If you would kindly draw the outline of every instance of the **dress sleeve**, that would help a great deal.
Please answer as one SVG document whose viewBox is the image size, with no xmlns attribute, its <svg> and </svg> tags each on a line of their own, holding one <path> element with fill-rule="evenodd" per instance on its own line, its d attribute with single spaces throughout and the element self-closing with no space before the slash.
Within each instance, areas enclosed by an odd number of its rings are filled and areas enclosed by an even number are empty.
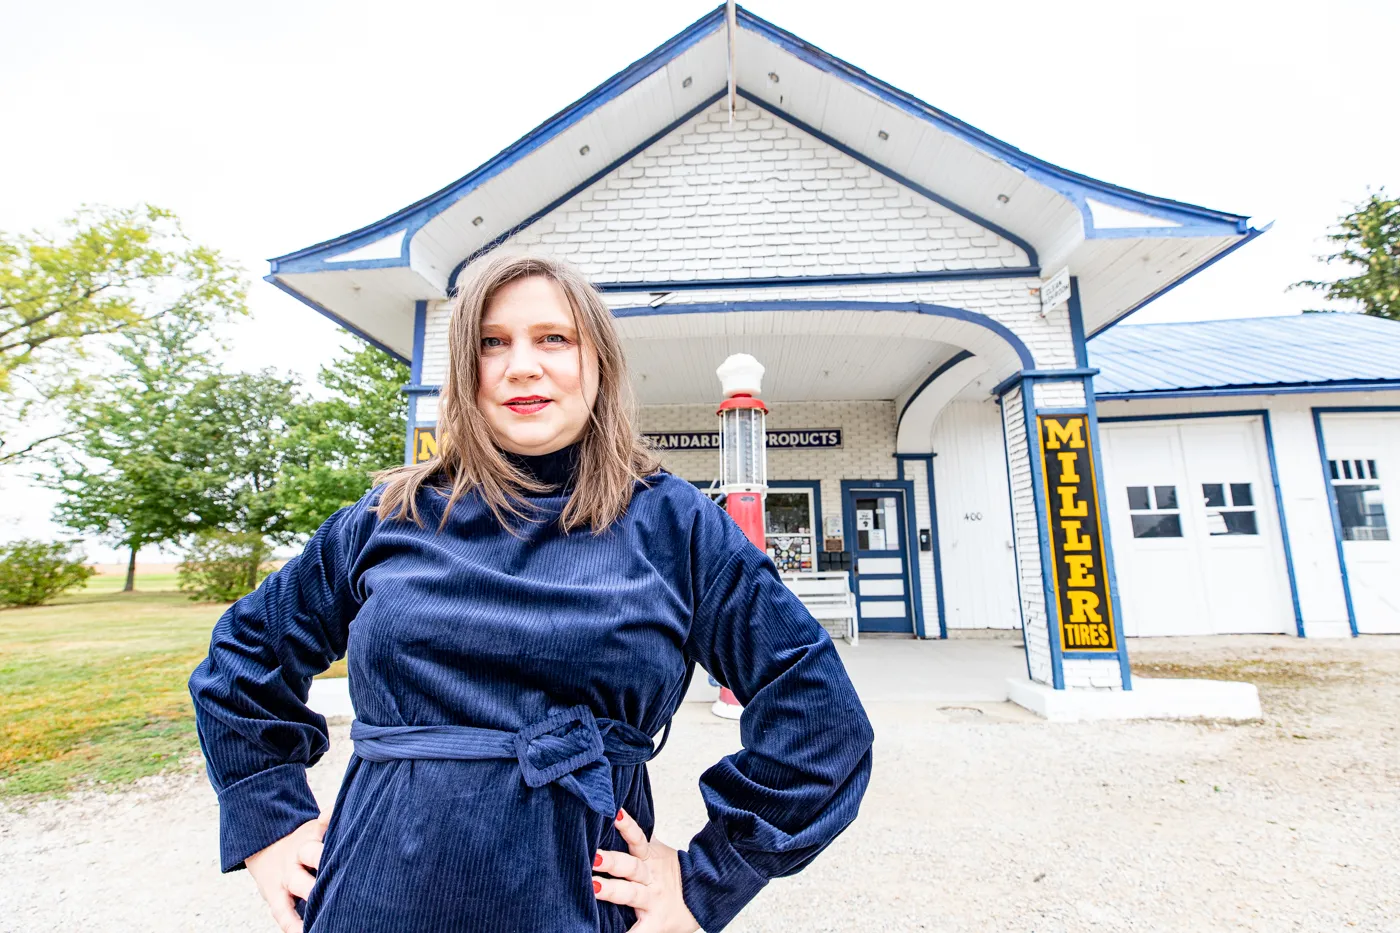
<svg viewBox="0 0 1400 933">
<path fill-rule="evenodd" d="M 772 878 L 794 874 L 807 865 L 854 820 L 871 774 L 873 730 L 830 636 L 780 578 L 770 557 L 752 544 L 726 512 L 705 501 L 692 536 L 692 584 L 697 600 L 685 653 L 732 690 L 744 707 L 739 723 L 743 748 L 704 771 L 699 784 L 710 820 L 679 855 L 685 903 L 707 933 L 718 933 Z"/>
<path fill-rule="evenodd" d="M 327 751 L 329 740 L 325 718 L 306 706 L 312 677 L 345 655 L 348 627 L 359 607 L 349 570 L 378 517 L 368 509 L 373 492 L 359 502 L 336 511 L 313 535 L 302 552 L 266 578 L 256 590 L 229 606 L 214 626 L 208 655 L 193 672 L 188 683 L 193 702 L 198 735 L 209 778 L 219 799 L 221 871 L 227 872 L 246 867 L 243 860 L 321 814 L 304 773 Z"/>
</svg>

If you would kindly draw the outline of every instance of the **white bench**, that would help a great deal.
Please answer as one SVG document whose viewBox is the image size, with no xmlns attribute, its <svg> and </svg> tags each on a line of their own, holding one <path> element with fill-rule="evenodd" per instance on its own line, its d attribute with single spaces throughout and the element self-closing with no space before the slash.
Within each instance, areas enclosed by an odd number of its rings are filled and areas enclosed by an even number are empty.
<svg viewBox="0 0 1400 933">
<path fill-rule="evenodd" d="M 847 572 L 841 571 L 797 572 L 790 571 L 779 574 L 784 582 L 793 593 L 799 597 L 810 613 L 819 620 L 846 620 L 846 640 L 853 646 L 858 645 L 858 618 L 855 595 L 850 591 Z"/>
</svg>

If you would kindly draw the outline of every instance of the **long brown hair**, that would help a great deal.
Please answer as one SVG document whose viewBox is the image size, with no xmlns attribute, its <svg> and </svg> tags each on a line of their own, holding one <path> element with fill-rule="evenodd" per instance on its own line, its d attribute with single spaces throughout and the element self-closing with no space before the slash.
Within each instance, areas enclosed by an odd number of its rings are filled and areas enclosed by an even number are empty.
<svg viewBox="0 0 1400 933">
<path fill-rule="evenodd" d="M 636 404 L 610 308 L 583 274 L 571 264 L 553 257 L 495 252 L 470 265 L 458 284 L 448 331 L 449 364 L 438 402 L 437 456 L 425 462 L 384 470 L 374 474 L 374 482 L 387 482 L 376 509 L 380 518 L 404 518 L 424 527 L 417 503 L 417 491 L 426 484 L 441 494 L 444 483 L 452 487 L 438 530 L 444 527 L 453 505 L 475 488 L 499 521 L 513 534 L 517 534 L 506 515 L 533 521 L 521 506 L 525 492 L 542 493 L 550 488 L 518 469 L 502 455 L 486 417 L 477 405 L 482 316 L 498 289 L 521 278 L 540 275 L 557 283 L 567 297 L 576 327 L 589 338 L 598 360 L 598 392 L 582 437 L 574 488 L 559 520 L 564 532 L 588 524 L 597 535 L 624 513 L 630 501 L 635 481 L 659 471 L 660 462 L 636 431 Z"/>
</svg>

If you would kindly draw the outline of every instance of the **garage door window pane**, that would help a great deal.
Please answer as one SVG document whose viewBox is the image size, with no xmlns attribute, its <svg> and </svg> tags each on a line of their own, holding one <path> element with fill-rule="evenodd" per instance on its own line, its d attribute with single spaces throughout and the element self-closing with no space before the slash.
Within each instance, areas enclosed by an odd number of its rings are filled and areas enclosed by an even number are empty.
<svg viewBox="0 0 1400 933">
<path fill-rule="evenodd" d="M 1182 528 L 1179 513 L 1152 514 L 1148 513 L 1131 514 L 1133 534 L 1135 538 L 1182 537 Z"/>
<path fill-rule="evenodd" d="M 1176 491 L 1176 487 L 1172 486 L 1156 486 L 1154 489 L 1156 508 L 1160 510 L 1173 510 L 1178 509 Z"/>
<path fill-rule="evenodd" d="M 1129 505 L 1129 509 L 1134 511 L 1141 510 L 1151 510 L 1151 505 L 1148 486 L 1130 486 L 1126 488 Z"/>
<path fill-rule="evenodd" d="M 1334 488 L 1337 498 L 1339 516 L 1341 521 L 1344 540 L 1357 541 L 1389 541 L 1388 530 L 1380 487 L 1376 485 L 1354 483 L 1350 484 L 1336 484 Z"/>
<path fill-rule="evenodd" d="M 1203 484 L 1202 489 L 1203 491 L 1204 503 L 1208 508 L 1220 508 L 1224 507 L 1228 504 L 1225 500 L 1224 484 Z"/>
<path fill-rule="evenodd" d="M 1232 504 L 1237 507 L 1253 505 L 1252 492 L 1251 484 L 1247 483 L 1232 483 L 1230 485 Z"/>
</svg>

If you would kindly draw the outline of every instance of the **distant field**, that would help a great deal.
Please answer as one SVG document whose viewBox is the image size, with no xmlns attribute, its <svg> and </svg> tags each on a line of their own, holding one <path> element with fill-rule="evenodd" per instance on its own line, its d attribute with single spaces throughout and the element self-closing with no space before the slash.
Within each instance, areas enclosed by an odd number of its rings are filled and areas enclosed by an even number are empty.
<svg viewBox="0 0 1400 933">
<path fill-rule="evenodd" d="M 175 573 L 138 573 L 135 593 L 121 593 L 125 574 L 92 577 L 87 588 L 59 597 L 47 606 L 0 610 L 0 796 L 59 792 L 93 784 L 120 784 L 176 765 L 198 748 L 187 685 L 188 676 L 207 652 L 211 629 L 228 604 L 193 602 L 175 589 Z M 344 675 L 344 662 L 339 662 L 324 676 Z"/>
</svg>

